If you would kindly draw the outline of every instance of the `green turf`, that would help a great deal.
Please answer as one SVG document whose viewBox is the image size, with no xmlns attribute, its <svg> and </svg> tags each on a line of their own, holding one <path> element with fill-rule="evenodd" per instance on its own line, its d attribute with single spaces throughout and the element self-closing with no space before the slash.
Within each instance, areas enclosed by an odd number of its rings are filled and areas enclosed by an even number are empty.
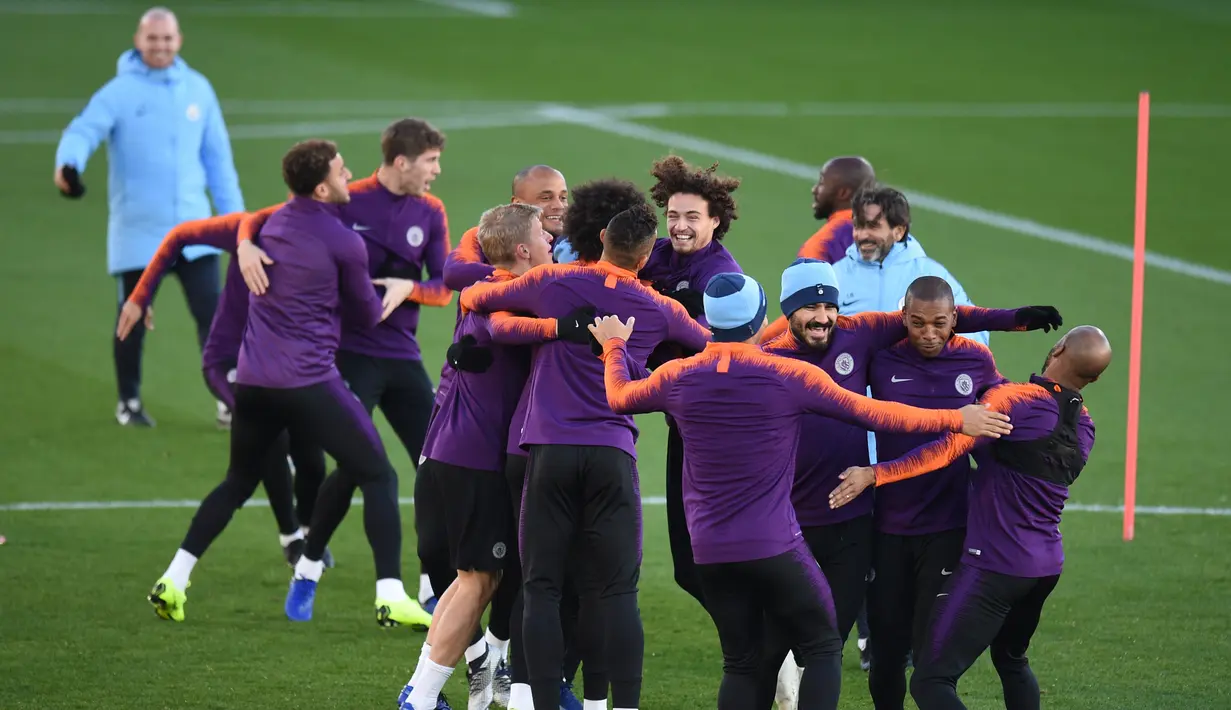
<svg viewBox="0 0 1231 710">
<path fill-rule="evenodd" d="M 1160 113 L 1152 128 L 1150 247 L 1161 254 L 1231 270 L 1231 249 L 1221 235 L 1223 168 L 1231 159 L 1226 11 L 1210 0 L 884 3 L 710 0 L 574 2 L 520 1 L 515 19 L 485 19 L 423 6 L 421 17 L 349 20 L 183 14 L 187 60 L 209 75 L 224 102 L 303 101 L 317 106 L 227 112 L 232 127 L 365 120 L 377 125 L 410 111 L 440 120 L 501 112 L 443 102 L 558 102 L 584 106 L 657 102 L 765 102 L 853 104 L 1118 104 L 1125 117 L 665 116 L 638 122 L 815 166 L 833 154 L 864 153 L 886 180 L 933 195 L 1127 244 L 1132 238 L 1136 91 L 1149 88 Z M 186 624 L 157 623 L 142 597 L 170 559 L 192 510 L 0 512 L 0 708 L 389 706 L 411 670 L 422 635 L 373 625 L 370 556 L 355 520 L 344 523 L 333 546 L 342 564 L 326 578 L 313 624 L 291 626 L 280 612 L 287 577 L 264 509 L 243 510 L 195 573 Z M 15 112 L 10 99 L 84 99 L 111 75 L 142 4 L 113 1 L 133 16 L 10 15 L 0 2 L 0 135 L 8 169 L 0 173 L 4 236 L 0 241 L 0 399 L 7 411 L 0 433 L 0 502 L 197 499 L 215 485 L 226 463 L 226 436 L 214 430 L 190 321 L 175 284 L 157 301 L 157 330 L 147 337 L 144 400 L 160 425 L 153 431 L 120 430 L 111 418 L 114 389 L 109 341 L 115 285 L 104 271 L 105 153 L 98 152 L 84 178 L 92 191 L 80 204 L 56 196 L 50 178 L 54 139 L 73 111 Z M 1141 516 L 1133 544 L 1122 543 L 1117 515 L 1071 512 L 1065 519 L 1068 569 L 1044 616 L 1031 655 L 1049 708 L 1211 708 L 1231 705 L 1224 675 L 1231 656 L 1229 516 Z M 1217 395 L 1231 386 L 1224 358 L 1230 286 L 1150 268 L 1144 337 L 1140 504 L 1231 508 L 1225 461 L 1213 445 L 1226 423 Z M 1127 262 L 919 209 L 912 230 L 982 305 L 1055 303 L 1070 323 L 1093 322 L 1108 331 L 1120 357 L 1088 396 L 1100 439 L 1073 497 L 1081 504 L 1122 502 L 1130 271 Z M 647 182 L 649 163 L 672 147 L 576 126 L 452 129 L 436 190 L 448 206 L 456 238 L 484 209 L 506 198 L 510 174 L 530 163 L 553 163 L 575 183 L 612 174 Z M 646 634 L 644 708 L 711 708 L 721 666 L 708 618 L 672 582 L 662 507 L 649 506 L 641 602 Z M 774 298 L 780 270 L 812 230 L 807 181 L 724 159 L 723 170 L 742 176 L 741 214 L 727 245 Z M 277 160 L 296 135 L 233 142 L 247 204 L 254 209 L 283 197 Z M 1054 336 L 1036 333 L 992 338 L 1002 372 L 1019 379 L 1036 369 Z M 645 417 L 640 462 L 646 495 L 662 494 L 663 429 Z M 452 326 L 452 309 L 426 309 L 420 334 L 429 371 L 436 372 Z M 960 686 L 972 709 L 997 706 L 999 685 L 985 657 Z M 373 133 L 337 135 L 348 162 L 361 175 L 379 159 Z M 848 653 L 843 708 L 869 707 L 863 676 Z M 405 496 L 413 489 L 410 461 L 388 437 Z M 416 574 L 410 508 L 406 508 L 405 570 Z M 1173 117 L 1177 113 L 1201 104 L 1210 117 Z M 377 101 L 404 102 L 405 110 L 371 108 Z M 696 163 L 715 157 L 685 150 Z"/>
</svg>

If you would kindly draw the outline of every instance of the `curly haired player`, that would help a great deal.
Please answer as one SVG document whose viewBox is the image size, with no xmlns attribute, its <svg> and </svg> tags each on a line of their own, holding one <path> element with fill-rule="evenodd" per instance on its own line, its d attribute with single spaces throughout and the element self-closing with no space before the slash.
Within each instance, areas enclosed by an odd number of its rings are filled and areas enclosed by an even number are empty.
<svg viewBox="0 0 1231 710">
<path fill-rule="evenodd" d="M 739 212 L 731 193 L 741 184 L 739 179 L 717 175 L 717 162 L 707 168 L 692 167 L 679 156 L 672 155 L 655 162 L 649 172 L 657 180 L 649 193 L 657 205 L 666 210 L 669 238 L 657 240 L 648 262 L 640 271 L 640 277 L 650 282 L 655 289 L 685 306 L 691 316 L 703 325 L 708 325 L 704 312 L 703 294 L 709 280 L 718 273 L 742 273 L 740 266 L 721 243 Z M 685 524 L 682 493 L 683 443 L 674 421 L 668 416 L 666 493 L 669 537 L 676 583 L 705 606 L 705 601 L 695 568 L 688 531 Z M 651 358 L 651 366 L 682 353 L 659 353 Z"/>
</svg>

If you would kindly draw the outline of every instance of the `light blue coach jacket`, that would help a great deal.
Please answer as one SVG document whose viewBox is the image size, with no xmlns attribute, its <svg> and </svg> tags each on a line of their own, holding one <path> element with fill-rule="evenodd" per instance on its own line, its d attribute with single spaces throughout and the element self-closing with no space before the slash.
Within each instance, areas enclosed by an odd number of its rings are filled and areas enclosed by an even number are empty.
<svg viewBox="0 0 1231 710">
<path fill-rule="evenodd" d="M 226 128 L 216 95 L 209 81 L 179 58 L 168 69 L 150 69 L 135 49 L 122 53 L 117 62 L 117 76 L 95 93 L 83 111 L 65 129 L 56 152 L 56 166 L 71 166 L 83 173 L 90 156 L 104 139 L 108 142 L 109 175 L 108 268 L 111 274 L 145 268 L 165 234 L 181 222 L 212 216 L 208 191 L 218 215 L 245 209 Z M 187 247 L 182 254 L 189 260 L 218 251 L 208 247 Z"/>
</svg>

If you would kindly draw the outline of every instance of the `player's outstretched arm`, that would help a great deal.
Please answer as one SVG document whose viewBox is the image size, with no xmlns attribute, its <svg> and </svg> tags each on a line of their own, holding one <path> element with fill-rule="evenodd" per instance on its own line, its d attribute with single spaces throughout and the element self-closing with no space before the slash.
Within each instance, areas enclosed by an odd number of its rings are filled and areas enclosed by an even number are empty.
<svg viewBox="0 0 1231 710">
<path fill-rule="evenodd" d="M 909 433 L 962 432 L 974 436 L 998 437 L 1011 431 L 1008 416 L 988 409 L 981 405 L 969 405 L 959 410 L 935 410 L 918 408 L 899 403 L 876 400 L 849 392 L 835 384 L 827 373 L 809 363 L 766 355 L 774 365 L 792 384 L 791 388 L 803 409 L 839 419 L 871 430 Z"/>
<path fill-rule="evenodd" d="M 483 281 L 475 284 L 468 288 L 461 294 L 460 302 L 463 312 L 474 311 L 485 313 L 504 311 L 538 314 L 541 293 L 550 282 L 553 265 L 535 266 L 518 278 L 500 282 Z"/>
<path fill-rule="evenodd" d="M 237 212 L 219 216 L 185 222 L 172 229 L 164 238 L 154 256 L 143 271 L 138 283 L 122 308 L 117 324 L 117 338 L 124 341 L 136 324 L 144 319 L 146 329 L 154 329 L 151 301 L 164 275 L 177 260 L 183 248 L 195 245 L 205 245 L 229 251 L 234 248 L 236 231 L 247 213 Z"/>
<path fill-rule="evenodd" d="M 537 318 L 518 315 L 505 311 L 490 314 L 489 326 L 492 342 L 504 345 L 533 345 L 556 340 L 558 319 L 550 318 Z"/>
<path fill-rule="evenodd" d="M 630 376 L 629 358 L 627 350 L 627 339 L 631 336 L 636 318 L 630 317 L 627 323 L 622 323 L 617 316 L 608 316 L 596 319 L 589 328 L 596 341 L 603 345 L 604 381 L 608 403 L 613 412 L 620 414 L 634 414 L 663 411 L 668 384 L 675 377 L 676 369 L 669 363 L 659 368 L 645 379 L 633 380 Z"/>
</svg>

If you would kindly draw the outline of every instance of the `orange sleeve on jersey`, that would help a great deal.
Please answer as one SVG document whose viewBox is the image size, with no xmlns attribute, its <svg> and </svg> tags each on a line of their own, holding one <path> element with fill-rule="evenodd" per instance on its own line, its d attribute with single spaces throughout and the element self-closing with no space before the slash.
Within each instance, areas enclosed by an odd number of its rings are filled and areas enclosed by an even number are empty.
<svg viewBox="0 0 1231 710">
<path fill-rule="evenodd" d="M 778 372 L 786 379 L 796 382 L 810 394 L 815 405 L 810 411 L 845 420 L 872 430 L 911 433 L 922 433 L 960 431 L 964 423 L 959 411 L 923 409 L 899 403 L 876 400 L 849 392 L 836 384 L 828 374 L 818 367 L 796 360 L 762 353 L 756 356 L 765 366 Z"/>
<path fill-rule="evenodd" d="M 237 236 L 237 244 L 246 241 L 251 241 L 255 239 L 271 215 L 287 203 L 278 203 L 261 209 L 246 216 L 239 224 Z"/>
<path fill-rule="evenodd" d="M 943 468 L 962 456 L 970 453 L 978 443 L 978 439 L 959 433 L 950 433 L 936 441 L 919 447 L 896 460 L 873 465 L 877 486 L 911 478 Z M 1015 404 L 1037 398 L 1041 395 L 1046 396 L 1046 392 L 1033 384 L 1007 383 L 988 390 L 980 401 L 994 411 L 1008 414 Z"/>
<path fill-rule="evenodd" d="M 451 302 L 452 292 L 441 283 L 431 283 L 424 282 L 417 283 L 407 300 L 427 306 L 433 306 L 437 307 L 446 306 Z"/>
<path fill-rule="evenodd" d="M 200 236 L 205 233 L 214 232 L 217 238 L 218 233 L 236 229 L 247 216 L 243 211 L 229 214 L 185 222 L 175 227 L 164 237 L 151 261 L 146 266 L 138 283 L 127 300 L 143 308 L 147 308 L 159 283 L 167 270 L 175 263 L 184 247 L 201 242 Z"/>
<path fill-rule="evenodd" d="M 678 377 L 686 360 L 673 360 L 665 363 L 652 372 L 648 378 L 634 381 L 630 379 L 626 343 L 623 339 L 611 338 L 603 343 L 604 378 L 607 400 L 613 412 L 620 414 L 635 414 L 661 410 L 657 408 L 668 385 Z"/>
<path fill-rule="evenodd" d="M 502 311 L 491 314 L 489 319 L 493 341 L 501 344 L 512 345 L 532 344 L 555 340 L 557 336 L 557 320 L 552 318 L 535 318 L 515 315 L 506 311 Z"/>
</svg>

